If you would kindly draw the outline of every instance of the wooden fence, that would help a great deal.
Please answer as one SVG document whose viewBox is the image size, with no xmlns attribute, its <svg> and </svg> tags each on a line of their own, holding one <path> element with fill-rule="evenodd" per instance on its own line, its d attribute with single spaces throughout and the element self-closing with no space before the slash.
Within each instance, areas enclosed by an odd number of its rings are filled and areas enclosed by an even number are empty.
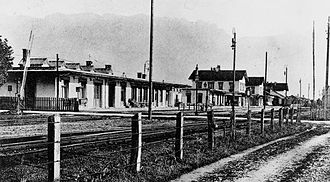
<svg viewBox="0 0 330 182">
<path fill-rule="evenodd" d="M 57 106 L 57 99 L 53 97 L 35 97 L 37 98 L 30 99 L 24 98 L 23 100 L 24 110 L 37 110 L 52 111 L 56 110 L 61 111 L 78 111 L 79 109 L 79 104 L 76 98 L 59 98 L 58 101 L 58 109 Z M 13 110 L 17 108 L 18 101 L 18 97 L 0 97 L 0 109 L 11 110 Z"/>
<path fill-rule="evenodd" d="M 251 118 L 251 111 L 248 111 L 245 119 L 241 120 L 233 129 L 236 130 L 246 128 L 246 134 L 251 136 L 251 128 L 252 122 L 260 127 L 258 134 L 265 135 L 265 121 L 267 116 L 267 123 L 269 120 L 271 131 L 274 131 L 275 125 L 274 119 L 277 115 L 279 128 L 282 129 L 284 121 L 286 120 L 285 124 L 289 124 L 294 122 L 293 118 L 295 115 L 296 122 L 300 122 L 300 115 L 298 111 L 291 110 L 288 108 L 282 108 L 277 111 L 273 109 L 266 112 L 262 109 L 258 114 L 260 114 L 262 118 Z M 49 178 L 51 181 L 61 179 L 59 171 L 60 171 L 60 153 L 59 144 L 60 138 L 58 137 L 60 132 L 60 119 L 58 115 L 50 116 L 48 128 L 49 128 L 48 141 L 49 149 L 48 153 L 49 171 Z M 142 118 L 141 113 L 137 113 L 132 117 L 131 128 L 131 140 L 129 165 L 131 173 L 138 173 L 141 169 L 141 163 L 143 143 L 142 138 L 143 134 L 142 129 Z M 184 117 L 183 112 L 176 113 L 176 115 L 174 151 L 175 159 L 180 163 L 184 158 Z M 224 121 L 221 126 L 216 124 L 217 118 L 216 118 L 213 110 L 207 112 L 207 139 L 208 147 L 211 151 L 215 146 L 215 134 L 216 130 L 223 129 L 223 136 L 226 136 L 226 129 L 230 128 Z"/>
</svg>

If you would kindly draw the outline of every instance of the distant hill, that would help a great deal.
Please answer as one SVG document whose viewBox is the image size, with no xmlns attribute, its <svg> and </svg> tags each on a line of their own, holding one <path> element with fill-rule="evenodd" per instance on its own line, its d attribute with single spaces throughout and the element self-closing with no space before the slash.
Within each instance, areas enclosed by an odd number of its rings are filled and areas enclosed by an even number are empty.
<svg viewBox="0 0 330 182">
<path fill-rule="evenodd" d="M 143 64 L 149 57 L 149 17 L 144 15 L 126 16 L 121 16 L 110 14 L 103 15 L 89 14 L 77 14 L 71 15 L 53 14 L 41 19 L 20 16 L 0 18 L 0 29 L 3 36 L 8 38 L 9 42 L 14 48 L 16 60 L 21 58 L 21 49 L 27 46 L 29 31 L 33 28 L 35 33 L 35 37 L 31 56 L 54 57 L 57 52 L 60 57 L 71 61 L 84 63 L 90 57 L 98 67 L 107 64 L 112 64 L 115 73 L 120 74 L 125 71 L 127 75 L 136 76 L 137 71 L 143 71 Z M 159 81 L 163 80 L 173 82 L 190 83 L 187 79 L 197 63 L 201 69 L 208 69 L 220 64 L 222 69 L 232 69 L 232 63 L 231 36 L 215 25 L 204 22 L 192 22 L 182 19 L 156 17 L 154 29 L 154 78 Z M 306 80 L 310 78 L 311 45 L 305 37 L 290 34 L 267 37 L 240 37 L 238 32 L 237 61 L 236 65 L 238 69 L 247 69 L 249 75 L 264 76 L 264 54 L 268 49 L 270 62 L 269 77 L 273 81 L 284 81 L 284 64 L 289 65 L 289 81 L 293 83 L 291 88 L 297 89 L 296 81 L 300 78 L 295 73 L 302 70 L 306 73 L 300 75 Z"/>
</svg>

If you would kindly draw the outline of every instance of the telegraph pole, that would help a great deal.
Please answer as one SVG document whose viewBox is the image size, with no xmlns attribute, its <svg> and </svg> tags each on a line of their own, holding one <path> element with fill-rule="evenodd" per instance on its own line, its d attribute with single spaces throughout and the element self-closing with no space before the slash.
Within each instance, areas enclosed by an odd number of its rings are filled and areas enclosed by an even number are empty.
<svg viewBox="0 0 330 182">
<path fill-rule="evenodd" d="M 326 71 L 325 88 L 325 101 L 324 105 L 325 113 L 325 118 L 327 121 L 327 112 L 328 96 L 328 85 L 329 69 L 329 42 L 330 26 L 330 16 L 328 17 L 328 21 L 327 38 L 327 45 L 326 66 Z"/>
<path fill-rule="evenodd" d="M 232 111 L 231 128 L 231 138 L 234 139 L 236 138 L 236 128 L 235 111 L 235 76 L 236 72 L 235 68 L 236 56 L 236 32 L 234 28 L 233 30 L 233 35 L 234 37 L 232 39 L 232 47 L 231 45 L 233 52 L 234 50 L 233 57 L 233 84 L 232 97 Z"/>
<path fill-rule="evenodd" d="M 308 98 L 309 100 L 310 87 L 310 83 L 308 83 Z"/>
<path fill-rule="evenodd" d="M 313 20 L 313 101 L 315 101 L 315 23 Z"/>
<path fill-rule="evenodd" d="M 148 119 L 151 120 L 152 120 L 152 109 L 153 91 L 152 75 L 153 63 L 153 29 L 153 0 L 151 0 L 151 6 L 150 23 L 150 42 L 149 59 L 149 94 L 148 111 Z"/>
<path fill-rule="evenodd" d="M 59 61 L 59 57 L 57 53 L 56 56 L 56 78 L 57 76 L 56 83 L 56 111 L 60 110 L 59 109 L 59 83 L 60 79 L 58 67 L 59 67 L 58 63 Z"/>
<path fill-rule="evenodd" d="M 264 111 L 266 107 L 266 91 L 267 77 L 267 51 L 265 54 L 265 72 L 264 87 L 263 94 L 264 96 L 263 99 L 264 97 L 263 101 Z"/>
</svg>

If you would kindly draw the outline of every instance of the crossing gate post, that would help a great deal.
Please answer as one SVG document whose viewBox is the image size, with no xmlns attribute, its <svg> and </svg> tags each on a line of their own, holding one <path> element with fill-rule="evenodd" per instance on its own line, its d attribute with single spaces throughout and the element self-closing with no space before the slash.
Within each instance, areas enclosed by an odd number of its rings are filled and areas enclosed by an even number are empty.
<svg viewBox="0 0 330 182">
<path fill-rule="evenodd" d="M 183 123 L 184 121 L 183 114 L 182 112 L 178 112 L 176 116 L 176 126 L 175 149 L 175 154 L 176 160 L 180 162 L 183 158 Z"/>
<path fill-rule="evenodd" d="M 273 107 L 271 110 L 271 121 L 270 119 L 271 130 L 274 131 L 274 123 L 275 111 Z"/>
<path fill-rule="evenodd" d="M 247 115 L 247 124 L 246 133 L 249 137 L 251 133 L 251 110 L 248 110 Z"/>
<path fill-rule="evenodd" d="M 59 113 L 54 115 L 48 117 L 48 181 L 51 182 L 56 182 L 60 181 L 60 121 L 60 117 Z"/>
<path fill-rule="evenodd" d="M 131 140 L 132 138 L 131 145 L 131 153 L 130 164 L 132 168 L 131 169 L 133 173 L 139 172 L 141 168 L 141 164 L 142 146 L 142 126 L 141 113 L 138 113 L 134 115 L 132 119 L 132 135 Z"/>
<path fill-rule="evenodd" d="M 261 111 L 261 125 L 260 123 L 261 134 L 264 135 L 264 117 L 265 113 L 263 108 Z"/>
<path fill-rule="evenodd" d="M 211 151 L 214 147 L 214 132 L 215 128 L 214 119 L 214 113 L 212 109 L 211 111 L 209 111 L 207 112 L 208 124 L 208 146 L 210 150 L 211 148 Z"/>
</svg>

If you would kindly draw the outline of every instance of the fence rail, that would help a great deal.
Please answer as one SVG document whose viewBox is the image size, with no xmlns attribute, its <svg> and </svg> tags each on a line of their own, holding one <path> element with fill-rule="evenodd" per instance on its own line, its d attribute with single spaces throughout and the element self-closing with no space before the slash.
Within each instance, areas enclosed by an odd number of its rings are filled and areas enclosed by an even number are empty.
<svg viewBox="0 0 330 182">
<path fill-rule="evenodd" d="M 37 97 L 35 98 L 24 98 L 23 101 L 24 110 L 42 110 L 49 111 L 53 110 L 64 111 L 78 111 L 79 109 L 79 104 L 76 98 L 59 98 L 58 101 L 58 109 L 57 106 L 57 98 L 51 97 Z M 0 109 L 13 110 L 17 108 L 18 101 L 18 97 L 0 97 Z"/>
</svg>

